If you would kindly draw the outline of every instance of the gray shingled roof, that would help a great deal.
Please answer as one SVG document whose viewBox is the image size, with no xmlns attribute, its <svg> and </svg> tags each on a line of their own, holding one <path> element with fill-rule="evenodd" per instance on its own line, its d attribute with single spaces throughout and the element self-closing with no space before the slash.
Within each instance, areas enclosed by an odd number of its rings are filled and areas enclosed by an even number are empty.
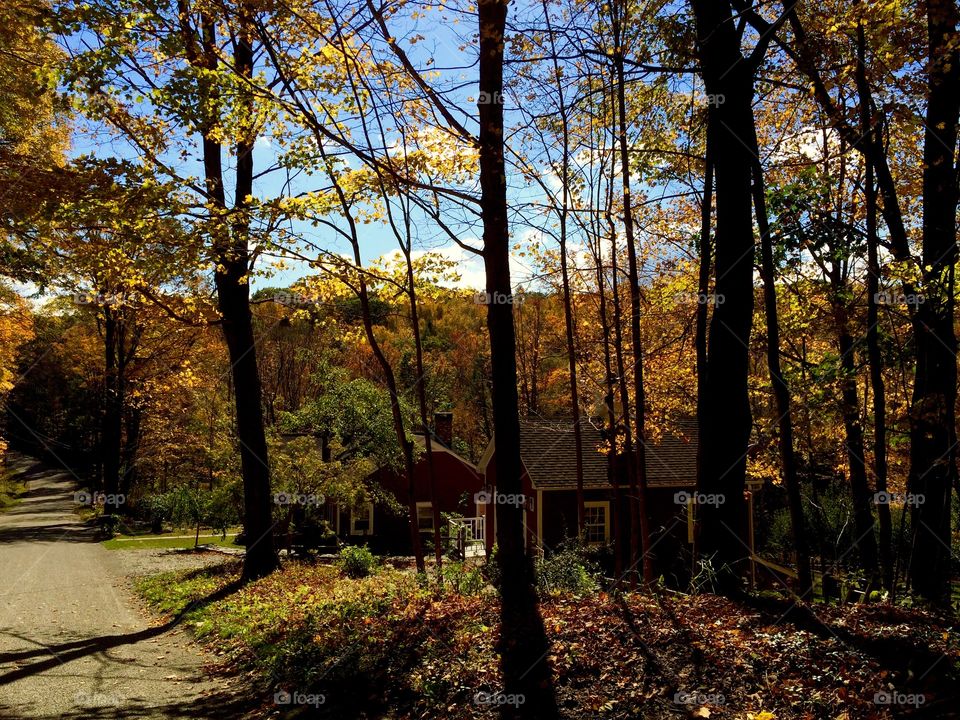
<svg viewBox="0 0 960 720">
<path fill-rule="evenodd" d="M 535 487 L 542 489 L 576 487 L 576 454 L 572 422 L 537 420 L 522 420 L 520 426 L 521 455 L 525 468 Z M 697 425 L 692 419 L 676 422 L 676 432 L 665 432 L 657 443 L 648 443 L 646 457 L 648 487 L 691 487 L 695 485 L 696 471 Z M 600 428 L 585 422 L 581 431 L 583 454 L 584 486 L 588 488 L 607 487 L 607 445 L 601 435 Z"/>
<path fill-rule="evenodd" d="M 697 420 L 685 419 L 674 422 L 671 431 L 663 433 L 657 442 L 648 444 L 646 455 L 647 483 L 649 487 L 694 487 L 696 483 L 698 431 Z"/>
<path fill-rule="evenodd" d="M 520 429 L 521 458 L 525 468 L 534 485 L 539 488 L 551 487 L 576 486 L 576 449 L 572 422 L 558 422 L 521 420 Z M 584 422 L 581 428 L 581 438 L 583 453 L 584 487 L 607 487 L 607 459 L 604 452 L 606 443 L 602 439 L 599 428 Z"/>
</svg>

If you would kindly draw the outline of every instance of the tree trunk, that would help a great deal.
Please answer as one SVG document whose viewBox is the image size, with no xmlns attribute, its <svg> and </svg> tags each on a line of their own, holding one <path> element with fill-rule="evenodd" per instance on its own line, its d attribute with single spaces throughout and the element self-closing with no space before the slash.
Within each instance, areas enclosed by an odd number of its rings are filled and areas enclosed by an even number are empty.
<svg viewBox="0 0 960 720">
<path fill-rule="evenodd" d="M 576 357 L 575 335 L 568 267 L 567 240 L 569 205 L 569 169 L 570 159 L 569 120 L 564 91 L 563 77 L 557 57 L 548 5 L 544 2 L 543 7 L 549 35 L 553 67 L 557 93 L 562 136 L 560 172 L 561 190 L 561 204 L 558 211 L 559 229 L 559 245 L 566 343 L 575 451 L 577 523 L 577 535 L 583 541 L 585 519 L 583 480 L 583 453 Z"/>
<path fill-rule="evenodd" d="M 867 253 L 868 257 L 867 280 L 867 313 L 866 346 L 872 396 L 875 488 L 878 493 L 886 493 L 888 472 L 886 426 L 885 391 L 882 356 L 880 348 L 878 293 L 881 272 L 879 261 L 879 239 L 877 229 L 877 191 L 872 164 L 866 163 L 864 188 Z M 876 506 L 879 529 L 879 557 L 882 587 L 892 594 L 895 590 L 891 511 L 889 504 L 880 502 Z M 862 21 L 857 28 L 857 56 L 856 79 L 860 106 L 861 132 L 865 135 L 874 134 L 872 101 L 866 77 L 866 41 Z"/>
<path fill-rule="evenodd" d="M 632 209 L 631 176 L 628 141 L 628 120 L 626 116 L 626 98 L 623 46 L 623 35 L 627 2 L 613 4 L 623 12 L 623 18 L 615 10 L 614 39 L 615 52 L 613 58 L 616 80 L 618 128 L 617 133 L 621 168 L 624 235 L 628 258 L 628 280 L 631 306 L 630 323 L 633 358 L 635 435 L 636 439 L 636 458 L 631 479 L 631 498 L 632 538 L 632 565 L 642 564 L 643 584 L 650 587 L 654 580 L 654 566 L 651 551 L 649 522 L 647 504 L 645 421 L 645 393 L 643 377 L 643 350 L 641 330 L 641 311 L 638 266 Z M 629 406 L 625 406 L 625 414 L 629 423 Z M 635 585 L 635 574 L 631 572 L 631 585 Z M 637 551 L 643 552 L 638 559 Z"/>
<path fill-rule="evenodd" d="M 106 496 L 115 498 L 119 492 L 122 437 L 122 408 L 123 404 L 119 365 L 119 356 L 122 350 L 119 346 L 121 322 L 118 318 L 115 309 L 107 305 L 104 309 L 104 349 L 105 353 L 104 410 L 102 418 L 101 441 L 103 469 L 103 490 Z M 104 505 L 104 513 L 115 514 L 119 510 L 115 501 Z"/>
<path fill-rule="evenodd" d="M 495 457 L 498 492 L 505 494 L 522 494 L 522 487 L 516 365 L 516 345 L 512 303 L 504 301 L 512 297 L 504 147 L 504 124 L 502 103 L 504 50 L 507 4 L 505 0 L 481 0 L 478 4 L 479 38 L 479 158 L 486 290 L 490 299 L 487 318 L 491 352 L 493 412 L 497 451 Z M 547 658 L 548 645 L 533 583 L 532 565 L 524 550 L 523 523 L 524 507 L 499 502 L 495 507 L 497 528 L 498 560 L 501 576 L 501 635 L 498 648 L 505 694 L 525 694 L 526 702 L 514 708 L 504 704 L 501 708 L 502 717 L 554 717 L 557 713 L 551 682 L 552 672 Z"/>
<path fill-rule="evenodd" d="M 261 403 L 261 396 L 249 299 L 249 284 L 242 280 L 248 274 L 248 261 L 245 252 L 241 261 L 224 261 L 222 255 L 215 277 L 223 333 L 228 349 L 231 364 L 244 491 L 244 530 L 246 538 L 246 551 L 244 559 L 244 579 L 254 579 L 269 574 L 278 566 L 273 541 L 269 466 Z"/>
<path fill-rule="evenodd" d="M 874 185 L 872 167 L 868 166 L 866 172 L 866 201 L 868 260 L 867 291 L 868 297 L 866 343 L 872 396 L 875 488 L 878 493 L 886 493 L 888 469 L 887 455 L 885 389 L 882 358 L 879 340 L 879 324 L 877 296 L 879 289 L 880 270 L 878 253 L 879 243 L 876 225 L 876 190 Z M 883 587 L 891 593 L 894 589 L 894 566 L 892 542 L 892 518 L 889 504 L 881 503 L 876 505 L 879 524 L 879 555 Z"/>
<path fill-rule="evenodd" d="M 414 339 L 417 378 L 416 389 L 421 424 L 423 425 L 429 481 L 429 491 L 434 528 L 433 533 L 435 562 L 438 569 L 442 566 L 443 552 L 441 537 L 441 514 L 436 498 L 436 476 L 433 451 L 433 445 L 428 415 L 425 373 L 423 359 L 422 339 L 419 323 L 418 303 L 410 244 L 403 248 L 407 272 L 408 294 L 411 316 L 411 327 Z M 408 226 L 406 237 L 410 238 Z M 405 221 L 409 223 L 409 216 Z"/>
<path fill-rule="evenodd" d="M 912 505 L 911 518 L 913 541 L 910 568 L 911 585 L 918 594 L 937 605 L 948 606 L 951 556 L 951 497 L 956 478 L 956 449 L 957 341 L 954 328 L 954 272 L 957 259 L 956 236 L 957 178 L 954 160 L 957 144 L 957 120 L 960 109 L 960 54 L 956 42 L 960 12 L 954 0 L 927 0 L 928 43 L 927 98 L 924 145 L 923 188 L 922 302 L 913 317 L 916 342 L 916 372 L 911 413 L 911 462 L 908 486 L 910 492 L 924 502 Z"/>
<path fill-rule="evenodd" d="M 872 493 L 869 486 L 864 455 L 864 438 L 860 416 L 853 339 L 850 333 L 848 313 L 845 298 L 847 288 L 834 278 L 831 298 L 837 342 L 837 349 L 840 356 L 840 380 L 842 411 L 845 433 L 845 448 L 847 456 L 854 511 L 855 541 L 863 567 L 874 575 L 877 570 L 877 551 L 872 510 Z"/>
<path fill-rule="evenodd" d="M 614 494 L 612 512 L 612 528 L 614 539 L 614 576 L 619 583 L 623 570 L 623 546 L 621 517 L 622 497 L 617 461 L 617 418 L 614 398 L 615 394 L 614 379 L 612 367 L 611 334 L 607 311 L 606 293 L 602 260 L 602 242 L 598 231 L 596 260 L 597 266 L 597 280 L 599 303 L 599 313 L 603 343 L 605 390 L 604 400 L 608 416 L 607 430 L 608 436 L 607 471 L 608 481 L 613 486 Z"/>
<path fill-rule="evenodd" d="M 771 237 L 767 214 L 761 165 L 758 160 L 754 165 L 754 202 L 761 243 L 761 275 L 763 280 L 766 321 L 767 362 L 775 399 L 779 428 L 779 446 L 783 479 L 786 489 L 798 574 L 798 594 L 802 599 L 812 600 L 813 588 L 806 529 L 804 519 L 800 484 L 795 456 L 791 407 L 789 387 L 781 367 L 779 329 L 774 262 Z M 755 137 L 751 145 L 759 150 Z"/>
<path fill-rule="evenodd" d="M 230 358 L 244 491 L 244 530 L 246 537 L 243 576 L 247 581 L 264 576 L 276 569 L 278 561 L 274 547 L 270 489 L 270 475 L 263 417 L 260 379 L 250 303 L 249 275 L 250 269 L 248 198 L 252 195 L 253 173 L 253 137 L 242 139 L 236 144 L 235 221 L 228 223 L 220 142 L 210 132 L 217 126 L 215 118 L 203 135 L 203 159 L 206 184 L 215 215 L 213 252 L 216 268 L 214 276 L 222 329 Z M 253 56 L 248 26 L 239 33 L 234 52 L 235 70 L 246 77 L 252 76 Z M 215 67 L 217 54 L 214 21 L 204 15 L 202 27 L 205 56 Z"/>
<path fill-rule="evenodd" d="M 577 373 L 575 335 L 568 267 L 567 250 L 567 160 L 565 151 L 563 165 L 563 208 L 560 221 L 560 256 L 566 343 L 575 453 L 577 524 L 578 537 L 583 538 L 585 520 L 583 458 L 581 420 Z"/>
<path fill-rule="evenodd" d="M 136 484 L 137 476 L 136 466 L 138 459 L 139 448 L 142 431 L 142 412 L 137 406 L 127 411 L 125 425 L 126 429 L 124 446 L 122 454 L 122 463 L 123 467 L 120 486 L 120 492 L 128 497 Z"/>
<path fill-rule="evenodd" d="M 617 374 L 616 381 L 621 403 L 624 438 L 623 451 L 625 469 L 632 491 L 635 485 L 635 469 L 636 455 L 632 450 L 632 431 L 629 414 L 629 396 L 624 359 L 622 329 L 622 313 L 619 292 L 616 229 L 612 218 L 608 213 L 608 219 L 611 249 L 611 293 L 613 308 L 613 318 L 614 334 L 613 345 Z M 631 499 L 630 510 L 631 526 L 630 549 L 630 563 L 626 572 L 631 578 L 635 578 L 635 568 L 639 560 L 639 534 L 636 530 L 639 526 L 635 503 Z M 620 584 L 624 578 L 619 574 L 615 579 L 616 584 Z M 615 489 L 619 491 L 619 484 Z"/>
<path fill-rule="evenodd" d="M 696 465 L 697 486 L 702 487 L 704 436 L 700 429 L 706 426 L 705 401 L 708 364 L 707 359 L 707 333 L 709 318 L 709 306 L 707 302 L 697 302 L 695 337 L 697 389 L 697 404 L 696 411 L 698 434 Z M 706 299 L 710 293 L 711 259 L 712 250 L 711 233 L 713 197 L 713 165 L 709 150 L 711 143 L 708 136 L 706 142 L 704 187 L 701 208 L 701 221 L 698 274 L 698 299 Z M 692 576 L 696 576 L 700 547 L 699 537 L 700 533 L 699 513 L 694 505 L 693 512 L 693 529 Z"/>
<path fill-rule="evenodd" d="M 749 346 L 754 304 L 753 289 L 754 244 L 752 214 L 751 171 L 756 159 L 742 139 L 753 137 L 753 69 L 741 53 L 739 36 L 729 2 L 725 0 L 691 0 L 697 27 L 700 62 L 709 103 L 708 122 L 713 130 L 709 152 L 714 163 L 716 192 L 715 264 L 717 301 L 710 324 L 704 408 L 705 425 L 699 429 L 704 438 L 699 492 L 724 499 L 721 503 L 701 506 L 700 542 L 702 554 L 709 558 L 717 574 L 718 590 L 730 594 L 740 593 L 743 560 L 747 555 L 745 485 L 747 453 L 751 426 L 751 413 L 748 396 Z"/>
<path fill-rule="evenodd" d="M 357 293 L 360 302 L 363 326 L 367 340 L 384 376 L 384 380 L 389 394 L 392 419 L 398 443 L 402 450 L 408 493 L 408 513 L 410 526 L 411 544 L 418 572 L 425 573 L 425 566 L 423 548 L 420 534 L 416 495 L 415 469 L 412 443 L 407 439 L 397 382 L 390 361 L 383 352 L 374 332 L 369 295 L 362 268 L 362 258 L 356 226 L 352 216 L 348 216 L 355 265 L 358 272 Z M 350 206 L 338 185 L 337 190 L 346 212 Z"/>
</svg>

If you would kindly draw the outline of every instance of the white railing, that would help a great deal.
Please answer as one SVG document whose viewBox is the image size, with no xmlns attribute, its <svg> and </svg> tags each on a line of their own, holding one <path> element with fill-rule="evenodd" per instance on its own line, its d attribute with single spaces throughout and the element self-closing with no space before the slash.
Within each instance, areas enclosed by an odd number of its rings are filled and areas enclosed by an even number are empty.
<svg viewBox="0 0 960 720">
<path fill-rule="evenodd" d="M 455 539 L 457 551 L 461 558 L 476 557 L 485 554 L 485 517 L 475 517 L 469 518 L 457 517 L 450 518 L 451 534 L 451 539 Z"/>
</svg>

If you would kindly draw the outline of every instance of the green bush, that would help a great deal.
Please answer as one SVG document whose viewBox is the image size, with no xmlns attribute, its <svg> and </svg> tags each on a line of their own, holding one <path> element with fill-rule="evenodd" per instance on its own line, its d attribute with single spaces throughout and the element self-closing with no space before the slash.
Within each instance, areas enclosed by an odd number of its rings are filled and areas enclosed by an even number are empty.
<svg viewBox="0 0 960 720">
<path fill-rule="evenodd" d="M 829 559 L 846 557 L 845 549 L 854 544 L 853 509 L 849 488 L 840 483 L 832 483 L 814 495 L 805 493 L 803 499 L 804 520 L 807 530 L 811 553 Z M 792 528 L 788 509 L 784 507 L 775 511 L 769 521 L 768 527 L 759 529 L 767 540 L 760 544 L 760 552 L 784 559 L 791 558 L 793 551 Z M 852 554 L 849 559 L 854 560 Z"/>
<path fill-rule="evenodd" d="M 589 558 L 588 549 L 576 543 L 569 543 L 563 545 L 556 551 L 538 561 L 536 565 L 536 576 L 538 588 L 542 592 L 567 592 L 579 595 L 595 592 L 599 586 L 595 578 L 596 570 Z"/>
<path fill-rule="evenodd" d="M 228 528 L 240 522 L 240 516 L 238 499 L 239 481 L 233 481 L 221 485 L 212 490 L 207 490 L 183 485 L 161 494 L 148 495 L 141 499 L 139 506 L 142 515 L 150 521 L 152 532 L 159 533 L 163 531 L 163 526 L 168 523 L 180 528 L 194 528 L 205 525 L 221 533 L 224 538 Z"/>
<path fill-rule="evenodd" d="M 446 562 L 443 566 L 441 573 L 444 582 L 449 585 L 452 590 L 463 595 L 477 595 L 487 584 L 479 566 L 473 566 L 458 562 Z"/>
<path fill-rule="evenodd" d="M 575 540 L 570 540 L 560 545 L 555 551 L 538 560 L 535 565 L 535 576 L 538 589 L 542 593 L 565 592 L 581 595 L 595 592 L 599 587 L 598 581 L 599 569 L 592 558 L 593 551 Z M 498 561 L 499 548 L 495 545 L 488 561 L 479 571 L 478 576 L 496 588 L 500 587 L 501 573 Z"/>
<path fill-rule="evenodd" d="M 171 518 L 171 495 L 167 493 L 165 494 L 156 494 L 143 497 L 138 504 L 138 509 L 143 517 L 150 523 L 152 533 L 158 534 L 162 533 L 164 524 L 169 523 Z"/>
<path fill-rule="evenodd" d="M 501 584 L 501 574 L 498 561 L 499 547 L 495 543 L 488 558 L 482 566 L 482 574 L 493 587 L 499 589 Z"/>
<path fill-rule="evenodd" d="M 361 578 L 372 574 L 376 568 L 376 558 L 366 546 L 346 546 L 340 552 L 337 561 L 337 566 L 344 575 L 351 578 Z"/>
<path fill-rule="evenodd" d="M 238 478 L 230 482 L 222 484 L 207 493 L 208 497 L 205 506 L 205 515 L 202 521 L 218 532 L 225 538 L 229 528 L 240 523 L 242 514 L 242 486 Z"/>
<path fill-rule="evenodd" d="M 13 471 L 8 468 L 0 466 L 0 510 L 12 505 L 17 502 L 19 495 L 26 490 L 26 486 L 16 475 Z"/>
<path fill-rule="evenodd" d="M 113 538 L 117 533 L 120 522 L 119 516 L 112 514 L 99 514 L 97 517 L 98 524 L 103 534 L 108 538 Z"/>
</svg>

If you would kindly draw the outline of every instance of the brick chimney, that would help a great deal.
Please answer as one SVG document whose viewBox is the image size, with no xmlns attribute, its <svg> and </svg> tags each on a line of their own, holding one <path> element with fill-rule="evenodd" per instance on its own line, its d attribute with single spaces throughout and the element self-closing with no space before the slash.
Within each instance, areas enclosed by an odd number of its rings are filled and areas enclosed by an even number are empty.
<svg viewBox="0 0 960 720">
<path fill-rule="evenodd" d="M 452 443 L 453 416 L 453 412 L 435 412 L 434 431 L 438 439 L 443 443 L 449 447 Z"/>
</svg>

